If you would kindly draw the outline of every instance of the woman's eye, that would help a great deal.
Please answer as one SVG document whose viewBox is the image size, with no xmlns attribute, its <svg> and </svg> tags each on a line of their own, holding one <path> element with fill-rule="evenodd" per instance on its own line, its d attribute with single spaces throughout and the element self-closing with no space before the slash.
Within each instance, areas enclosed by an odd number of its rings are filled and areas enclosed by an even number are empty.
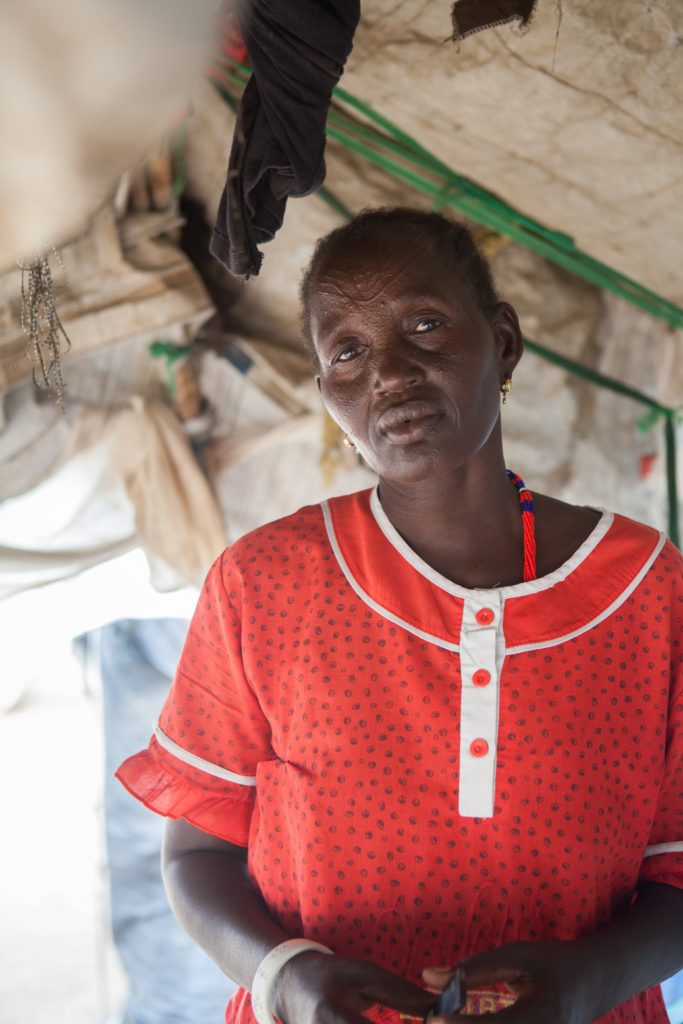
<svg viewBox="0 0 683 1024">
<path fill-rule="evenodd" d="M 428 333 L 438 327 L 442 323 L 438 319 L 429 317 L 430 318 L 425 317 L 417 321 L 414 329 L 416 333 L 421 334 Z"/>
<path fill-rule="evenodd" d="M 347 362 L 353 359 L 358 353 L 358 347 L 355 345 L 347 345 L 338 353 L 333 362 Z"/>
</svg>

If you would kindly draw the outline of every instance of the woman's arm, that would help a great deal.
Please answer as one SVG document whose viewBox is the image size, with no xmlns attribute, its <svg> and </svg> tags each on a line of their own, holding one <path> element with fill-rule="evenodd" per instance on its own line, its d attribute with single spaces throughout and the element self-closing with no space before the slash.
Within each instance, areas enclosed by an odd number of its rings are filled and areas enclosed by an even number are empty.
<svg viewBox="0 0 683 1024">
<path fill-rule="evenodd" d="M 620 917 L 599 931 L 572 942 L 521 942 L 469 958 L 457 966 L 463 970 L 467 987 L 475 988 L 502 981 L 510 983 L 520 994 L 513 1008 L 506 1010 L 504 1018 L 495 1013 L 488 1018 L 493 1023 L 497 1019 L 514 1024 L 590 1024 L 632 996 L 658 983 L 683 968 L 683 891 L 665 884 L 643 883 L 634 904 Z M 431 968 L 423 972 L 426 983 L 440 991 L 454 971 Z M 451 1023 L 470 1019 L 459 1015 L 443 1018 Z"/>
<path fill-rule="evenodd" d="M 604 1014 L 633 995 L 657 984 L 683 968 L 683 890 L 662 883 L 648 882 L 641 885 L 635 903 L 619 918 L 603 929 L 579 941 L 584 960 L 592 966 L 592 998 L 596 1016 Z"/>
<path fill-rule="evenodd" d="M 247 850 L 203 832 L 181 819 L 167 821 L 162 856 L 162 869 L 165 887 L 173 912 L 184 928 L 226 974 L 239 984 L 249 989 L 258 964 L 271 949 L 290 937 L 271 916 L 261 896 L 250 883 L 247 868 Z"/>
<path fill-rule="evenodd" d="M 271 949 L 293 936 L 287 934 L 271 915 L 259 892 L 252 885 L 248 876 L 246 850 L 205 833 L 182 820 L 167 822 L 163 853 L 163 876 L 170 903 L 176 916 L 185 929 L 227 975 L 249 990 L 260 962 Z M 287 1024 L 312 1024 L 324 1006 L 326 1024 L 367 1024 L 362 1011 L 377 1002 L 422 1017 L 433 1001 L 433 995 L 370 963 L 308 951 L 291 959 L 280 973 L 274 994 L 276 1013 Z"/>
</svg>

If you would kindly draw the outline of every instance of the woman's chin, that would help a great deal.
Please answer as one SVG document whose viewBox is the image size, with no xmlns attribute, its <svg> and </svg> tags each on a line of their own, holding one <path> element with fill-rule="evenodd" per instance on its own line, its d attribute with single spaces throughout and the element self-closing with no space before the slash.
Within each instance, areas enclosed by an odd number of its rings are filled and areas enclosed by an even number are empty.
<svg viewBox="0 0 683 1024">
<path fill-rule="evenodd" d="M 425 444 L 411 444 L 404 446 L 392 446 L 390 451 L 374 452 L 366 460 L 379 477 L 388 481 L 405 484 L 418 483 L 432 478 L 436 472 L 445 470 L 452 461 L 452 453 L 448 456 L 438 447 Z"/>
</svg>

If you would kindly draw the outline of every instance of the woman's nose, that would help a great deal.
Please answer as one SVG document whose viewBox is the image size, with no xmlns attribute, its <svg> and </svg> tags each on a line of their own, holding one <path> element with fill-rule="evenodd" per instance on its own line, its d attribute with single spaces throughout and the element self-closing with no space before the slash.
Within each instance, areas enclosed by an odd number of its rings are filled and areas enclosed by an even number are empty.
<svg viewBox="0 0 683 1024">
<path fill-rule="evenodd" d="M 424 380 L 424 372 L 414 354 L 403 339 L 392 339 L 379 348 L 376 356 L 375 379 L 375 390 L 382 392 L 389 392 L 400 391 Z"/>
</svg>

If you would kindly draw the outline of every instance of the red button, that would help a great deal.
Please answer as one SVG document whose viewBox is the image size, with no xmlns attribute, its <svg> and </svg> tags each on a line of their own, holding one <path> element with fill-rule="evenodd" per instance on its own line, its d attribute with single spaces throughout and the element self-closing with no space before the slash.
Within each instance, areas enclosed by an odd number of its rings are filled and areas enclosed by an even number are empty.
<svg viewBox="0 0 683 1024">
<path fill-rule="evenodd" d="M 472 679 L 475 686 L 482 687 L 487 686 L 491 679 L 491 673 L 487 670 L 483 669 L 479 669 L 474 672 Z"/>
<path fill-rule="evenodd" d="M 483 626 L 489 625 L 494 621 L 495 615 L 494 611 L 489 608 L 482 608 L 476 612 L 475 616 L 477 623 Z"/>
<path fill-rule="evenodd" d="M 488 753 L 489 747 L 487 741 L 482 738 L 477 738 L 470 745 L 470 753 L 475 757 L 483 757 Z"/>
</svg>

